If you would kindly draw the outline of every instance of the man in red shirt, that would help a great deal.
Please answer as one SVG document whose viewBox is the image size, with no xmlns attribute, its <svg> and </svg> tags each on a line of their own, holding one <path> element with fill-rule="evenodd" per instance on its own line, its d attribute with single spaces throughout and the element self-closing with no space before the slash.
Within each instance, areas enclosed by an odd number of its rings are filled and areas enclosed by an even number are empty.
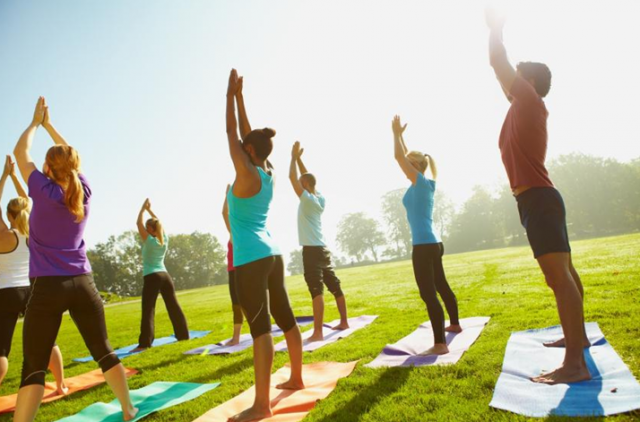
<svg viewBox="0 0 640 422">
<path fill-rule="evenodd" d="M 512 190 L 517 202 L 521 221 L 527 233 L 528 240 L 549 287 L 553 290 L 565 338 L 545 345 L 551 347 L 566 347 L 563 365 L 548 373 L 532 378 L 534 382 L 551 384 L 579 382 L 591 379 L 583 354 L 583 348 L 589 346 L 584 326 L 583 305 L 584 292 L 579 276 L 572 263 L 566 224 L 566 216 L 563 199 L 551 181 L 544 163 L 547 149 L 547 111 L 543 99 L 549 91 L 551 83 L 551 74 L 547 66 L 541 63 L 524 62 L 518 64 L 516 71 L 509 62 L 502 39 L 503 20 L 488 9 L 486 18 L 490 31 L 489 51 L 491 64 L 504 93 L 511 104 L 500 134 L 499 147 Z"/>
</svg>

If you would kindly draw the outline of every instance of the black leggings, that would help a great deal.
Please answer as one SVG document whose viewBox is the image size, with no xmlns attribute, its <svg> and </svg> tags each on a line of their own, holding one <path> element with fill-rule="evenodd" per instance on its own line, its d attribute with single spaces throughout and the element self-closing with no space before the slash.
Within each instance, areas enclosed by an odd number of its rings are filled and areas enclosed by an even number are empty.
<svg viewBox="0 0 640 422">
<path fill-rule="evenodd" d="M 120 363 L 109 343 L 102 300 L 96 288 L 91 273 L 77 276 L 55 276 L 37 277 L 34 282 L 24 321 L 23 332 L 23 345 L 24 357 L 21 387 L 32 385 L 44 385 L 46 371 L 49 363 L 51 351 L 55 343 L 64 312 L 68 310 L 94 360 L 98 363 L 104 373 Z"/>
<path fill-rule="evenodd" d="M 272 313 L 276 323 L 285 333 L 292 329 L 296 324 L 295 318 L 291 308 L 284 280 L 284 264 L 281 256 L 271 256 L 240 266 L 236 267 L 236 289 L 239 300 L 250 328 L 251 334 L 254 339 L 271 332 L 271 321 L 270 312 Z"/>
<path fill-rule="evenodd" d="M 175 335 L 178 340 L 189 340 L 189 333 L 186 318 L 177 300 L 174 285 L 171 276 L 166 272 L 158 272 L 144 276 L 144 282 L 142 294 L 142 308 L 141 331 L 139 339 L 139 347 L 147 348 L 152 346 L 154 338 L 154 328 L 155 308 L 158 295 L 161 294 L 174 330 Z"/>
<path fill-rule="evenodd" d="M 235 270 L 231 270 L 233 271 L 228 271 L 228 278 L 229 290 L 232 303 L 233 319 L 234 325 L 241 324 L 243 323 L 243 318 L 242 309 L 240 305 L 238 300 L 235 279 Z"/>
<path fill-rule="evenodd" d="M 27 302 L 30 295 L 30 287 L 14 287 L 8 288 L 0 289 L 0 357 L 8 357 L 10 353 L 12 340 L 14 332 L 19 316 L 25 311 Z"/>
<path fill-rule="evenodd" d="M 425 244 L 413 246 L 412 260 L 415 277 L 418 285 L 421 297 L 425 302 L 434 333 L 434 339 L 435 343 L 446 343 L 444 328 L 444 313 L 437 296 L 439 293 L 444 303 L 450 318 L 450 323 L 455 325 L 459 324 L 457 300 L 446 279 L 442 262 L 442 257 L 444 253 L 444 248 L 441 242 L 437 244 Z"/>
<path fill-rule="evenodd" d="M 304 272 L 304 277 L 311 295 L 312 299 L 323 294 L 324 285 L 326 285 L 328 290 L 337 298 L 344 296 L 340 285 L 340 281 L 334 271 L 331 261 L 331 254 L 325 247 L 317 246 L 304 246 L 302 251 Z"/>
</svg>

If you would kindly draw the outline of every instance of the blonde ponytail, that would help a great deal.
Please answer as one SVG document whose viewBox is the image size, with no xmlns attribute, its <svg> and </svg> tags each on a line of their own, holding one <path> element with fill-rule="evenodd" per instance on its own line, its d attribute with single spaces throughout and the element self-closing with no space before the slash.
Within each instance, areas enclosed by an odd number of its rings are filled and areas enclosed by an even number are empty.
<svg viewBox="0 0 640 422">
<path fill-rule="evenodd" d="M 29 236 L 29 226 L 30 204 L 27 198 L 20 197 L 11 200 L 7 206 L 7 215 L 11 216 L 13 220 L 13 226 L 19 233 L 28 238 Z"/>
<path fill-rule="evenodd" d="M 150 228 L 154 230 L 155 236 L 154 236 L 157 240 L 160 245 L 164 245 L 164 232 L 162 224 L 159 219 L 155 218 L 149 218 L 146 222 L 147 231 L 149 227 Z"/>
<path fill-rule="evenodd" d="M 82 222 L 85 217 L 84 204 L 84 189 L 79 178 L 80 158 L 78 153 L 73 147 L 66 145 L 57 145 L 50 148 L 46 157 L 46 162 L 51 172 L 52 179 L 63 188 L 65 194 L 64 201 L 69 211 L 76 217 L 75 222 L 78 223 Z"/>
</svg>

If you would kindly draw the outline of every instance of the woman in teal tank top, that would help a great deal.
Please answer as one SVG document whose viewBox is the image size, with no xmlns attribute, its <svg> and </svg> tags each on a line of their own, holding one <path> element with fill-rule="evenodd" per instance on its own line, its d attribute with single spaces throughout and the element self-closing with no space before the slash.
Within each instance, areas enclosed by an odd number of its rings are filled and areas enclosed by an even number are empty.
<svg viewBox="0 0 640 422">
<path fill-rule="evenodd" d="M 251 130 L 245 109 L 242 91 L 243 80 L 233 68 L 230 75 L 227 93 L 226 112 L 226 127 L 230 154 L 236 173 L 236 178 L 227 196 L 230 223 L 233 242 L 233 264 L 235 268 L 235 280 L 237 297 L 244 312 L 254 341 L 254 361 L 256 396 L 252 407 L 234 416 L 230 420 L 241 422 L 263 419 L 272 416 L 269 393 L 274 351 L 273 340 L 271 334 L 271 314 L 285 335 L 291 363 L 291 378 L 276 388 L 297 390 L 304 388 L 302 377 L 302 338 L 290 305 L 284 281 L 284 266 L 281 254 L 266 226 L 267 218 L 273 196 L 274 179 L 268 158 L 272 151 L 275 131 L 268 128 Z M 238 109 L 242 142 L 238 135 L 238 124 L 235 113 L 236 103 Z"/>
<path fill-rule="evenodd" d="M 433 228 L 433 214 L 437 172 L 434 161 L 429 155 L 414 151 L 409 152 L 405 144 L 403 135 L 406 125 L 402 126 L 399 115 L 394 117 L 392 124 L 394 139 L 394 155 L 401 169 L 412 184 L 407 190 L 403 200 L 411 230 L 413 247 L 412 260 L 415 278 L 422 298 L 426 305 L 434 336 L 434 345 L 421 355 L 441 355 L 449 352 L 446 340 L 446 332 L 460 333 L 462 329 L 459 323 L 457 299 L 446 279 L 442 261 L 444 250 L 443 244 Z M 439 293 L 450 317 L 450 325 L 445 328 L 444 312 L 438 298 Z M 426 179 L 425 174 L 429 168 L 433 179 Z"/>
<path fill-rule="evenodd" d="M 141 351 L 151 347 L 154 339 L 154 329 L 155 307 L 158 295 L 161 294 L 168 312 L 177 340 L 189 340 L 189 333 L 186 318 L 178 302 L 173 281 L 164 264 L 164 260 L 168 247 L 168 238 L 160 221 L 152 210 L 150 202 L 146 199 L 138 215 L 137 226 L 142 242 L 143 277 L 144 281 L 142 295 L 142 311 L 141 326 L 138 347 L 133 351 Z M 151 216 L 143 225 L 143 216 L 146 210 Z"/>
</svg>

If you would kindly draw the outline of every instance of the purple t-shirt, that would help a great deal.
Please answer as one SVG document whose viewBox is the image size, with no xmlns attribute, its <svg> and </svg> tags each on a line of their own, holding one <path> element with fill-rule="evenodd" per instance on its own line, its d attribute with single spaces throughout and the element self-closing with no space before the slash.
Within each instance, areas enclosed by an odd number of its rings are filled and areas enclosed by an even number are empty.
<svg viewBox="0 0 640 422">
<path fill-rule="evenodd" d="M 64 202 L 64 193 L 61 187 L 36 169 L 31 174 L 28 181 L 29 195 L 33 201 L 29 224 L 30 230 L 29 246 L 30 252 L 30 277 L 55 276 L 75 276 L 91 272 L 91 267 L 86 255 L 86 249 L 83 235 L 89 213 L 89 204 L 91 196 L 91 190 L 84 175 L 78 175 L 84 190 L 84 204 L 85 218 L 79 223 L 75 222 L 76 217 L 69 211 Z"/>
</svg>

